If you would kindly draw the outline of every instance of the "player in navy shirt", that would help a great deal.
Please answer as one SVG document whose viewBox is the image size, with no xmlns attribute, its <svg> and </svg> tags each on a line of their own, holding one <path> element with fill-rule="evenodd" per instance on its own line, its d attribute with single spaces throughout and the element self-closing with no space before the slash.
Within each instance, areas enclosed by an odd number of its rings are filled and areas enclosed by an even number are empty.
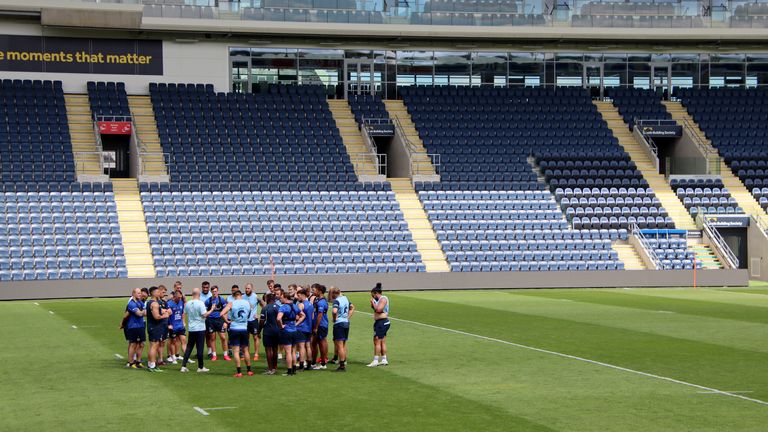
<svg viewBox="0 0 768 432">
<path fill-rule="evenodd" d="M 148 366 L 148 371 L 153 372 L 160 372 L 161 370 L 157 368 L 156 359 L 162 354 L 161 342 L 164 341 L 167 335 L 167 320 L 171 315 L 171 311 L 165 305 L 163 298 L 165 295 L 165 287 L 161 286 L 157 287 L 152 286 L 149 290 L 151 297 L 146 306 L 147 311 L 148 331 L 150 345 Z"/>
<path fill-rule="evenodd" d="M 313 364 L 313 369 L 316 370 L 326 369 L 328 350 L 327 336 L 328 334 L 328 320 L 327 316 L 329 307 L 327 300 L 325 298 L 326 287 L 318 284 L 314 285 L 315 302 L 314 307 L 313 330 L 312 363 L 318 362 L 320 364 Z"/>
<path fill-rule="evenodd" d="M 280 295 L 282 303 L 279 308 L 278 321 L 281 327 L 279 338 L 279 345 L 285 349 L 287 371 L 283 376 L 291 376 L 296 374 L 296 361 L 294 347 L 296 339 L 297 325 L 304 319 L 304 315 L 293 301 L 293 299 L 281 288 L 276 288 L 276 292 Z"/>
<path fill-rule="evenodd" d="M 224 319 L 221 315 L 221 311 L 223 310 L 227 303 L 219 294 L 219 290 L 217 286 L 213 286 L 210 290 L 212 296 L 205 301 L 205 305 L 208 310 L 213 307 L 214 312 L 210 314 L 206 320 L 206 325 L 208 333 L 208 344 L 212 351 L 211 361 L 217 361 L 216 346 L 216 336 L 218 335 L 221 342 L 222 349 L 225 360 L 230 360 L 228 354 L 228 347 L 226 337 L 227 325 Z"/>
<path fill-rule="evenodd" d="M 267 369 L 263 374 L 270 375 L 275 375 L 277 367 L 277 355 L 279 340 L 280 326 L 277 319 L 279 312 L 279 307 L 276 303 L 276 298 L 274 294 L 268 292 L 264 298 L 266 303 L 261 312 L 259 323 L 259 331 L 263 332 L 262 337 L 262 342 L 265 348 L 267 363 Z"/>
<path fill-rule="evenodd" d="M 314 316 L 314 308 L 312 304 L 309 300 L 309 296 L 308 287 L 301 287 L 297 293 L 299 310 L 304 313 L 305 318 L 297 327 L 297 345 L 299 353 L 299 360 L 298 369 L 311 370 L 308 358 L 311 354 L 311 342 L 313 326 L 312 320 Z"/>
<path fill-rule="evenodd" d="M 121 326 L 124 330 L 124 335 L 128 344 L 128 361 L 126 366 L 133 368 L 143 368 L 141 361 L 143 346 L 146 339 L 146 326 L 145 322 L 146 310 L 143 302 L 141 289 L 137 288 L 132 290 L 132 295 L 124 310 L 126 315 Z"/>
</svg>

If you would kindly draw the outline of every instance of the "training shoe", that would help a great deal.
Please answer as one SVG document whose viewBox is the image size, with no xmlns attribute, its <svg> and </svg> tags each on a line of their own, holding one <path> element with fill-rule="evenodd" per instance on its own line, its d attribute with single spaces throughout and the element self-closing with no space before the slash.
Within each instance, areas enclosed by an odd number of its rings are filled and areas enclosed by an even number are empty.
<svg viewBox="0 0 768 432">
<path fill-rule="evenodd" d="M 234 377 L 237 378 L 242 378 L 243 376 L 243 374 L 241 373 L 238 373 L 234 374 Z"/>
<path fill-rule="evenodd" d="M 337 360 L 336 359 L 332 359 L 326 362 L 329 364 L 337 364 Z"/>
<path fill-rule="evenodd" d="M 189 369 L 186 367 L 182 367 L 180 370 L 181 373 L 185 373 L 189 372 Z"/>
<path fill-rule="evenodd" d="M 252 371 L 248 371 L 247 374 L 249 376 L 254 376 L 254 372 Z"/>
<path fill-rule="evenodd" d="M 126 368 L 130 368 L 132 367 L 132 363 L 131 362 L 127 362 L 124 367 Z"/>
<path fill-rule="evenodd" d="M 166 371 L 160 369 L 156 367 L 154 368 L 147 368 L 147 369 L 149 372 L 162 373 Z"/>
<path fill-rule="evenodd" d="M 258 361 L 259 359 L 259 355 L 257 354 L 255 354 L 253 358 L 254 361 Z"/>
<path fill-rule="evenodd" d="M 379 363 L 380 366 L 385 366 L 389 365 L 388 361 L 386 360 L 381 360 Z"/>
<path fill-rule="evenodd" d="M 283 355 L 279 353 L 278 356 L 278 360 L 282 360 L 283 359 Z"/>
<path fill-rule="evenodd" d="M 326 370 L 328 366 L 319 364 L 311 368 L 314 370 Z"/>
<path fill-rule="evenodd" d="M 212 353 L 208 353 L 207 355 L 208 359 L 210 359 L 214 356 L 213 355 Z"/>
<path fill-rule="evenodd" d="M 367 365 L 367 367 L 372 368 L 376 367 L 380 365 L 380 363 L 376 361 L 373 361 Z"/>
<path fill-rule="evenodd" d="M 140 362 L 136 362 L 138 363 L 134 363 L 134 367 L 138 369 L 143 369 L 146 367 Z"/>
<path fill-rule="evenodd" d="M 209 359 L 212 361 L 217 361 L 217 357 L 215 354 Z"/>
<path fill-rule="evenodd" d="M 346 368 L 344 367 L 339 366 L 337 369 L 333 370 L 333 372 L 346 372 Z"/>
<path fill-rule="evenodd" d="M 206 373 L 210 371 L 210 370 L 204 367 L 202 368 L 198 368 L 197 371 L 199 373 Z"/>
<path fill-rule="evenodd" d="M 227 354 L 226 353 L 223 357 L 224 360 L 227 361 L 231 361 L 231 357 Z"/>
<path fill-rule="evenodd" d="M 166 360 L 168 363 L 172 363 L 174 360 L 174 356 L 168 356 L 166 359 Z"/>
</svg>

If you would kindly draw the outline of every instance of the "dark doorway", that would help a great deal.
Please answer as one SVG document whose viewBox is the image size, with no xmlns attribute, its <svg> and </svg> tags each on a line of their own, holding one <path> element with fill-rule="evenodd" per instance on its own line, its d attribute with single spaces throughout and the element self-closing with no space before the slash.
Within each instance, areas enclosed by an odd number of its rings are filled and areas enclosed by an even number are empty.
<svg viewBox="0 0 768 432">
<path fill-rule="evenodd" d="M 738 267 L 741 269 L 748 269 L 748 251 L 747 228 L 715 228 L 723 238 L 725 242 L 734 254 L 738 260 Z"/>
<path fill-rule="evenodd" d="M 108 135 L 101 135 L 104 163 L 104 173 L 111 178 L 125 178 L 130 177 L 130 158 L 129 160 L 130 135 Z"/>
</svg>

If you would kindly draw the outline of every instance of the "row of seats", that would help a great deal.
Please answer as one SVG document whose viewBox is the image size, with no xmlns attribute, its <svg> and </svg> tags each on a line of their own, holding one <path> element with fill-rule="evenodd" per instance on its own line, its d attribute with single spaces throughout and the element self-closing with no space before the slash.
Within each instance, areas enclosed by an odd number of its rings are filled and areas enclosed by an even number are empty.
<svg viewBox="0 0 768 432">
<path fill-rule="evenodd" d="M 704 20 L 701 16 L 659 15 L 614 15 L 610 14 L 600 15 L 592 15 L 576 14 L 571 16 L 571 26 L 576 27 L 626 28 L 701 28 L 705 26 Z"/>
<path fill-rule="evenodd" d="M 677 270 L 692 269 L 695 261 L 695 256 L 694 252 L 688 249 L 686 237 L 687 234 L 683 231 L 675 230 L 642 230 L 642 244 L 650 253 L 658 258 L 659 269 L 668 270 Z M 697 268 L 702 268 L 701 263 L 697 263 Z"/>
<path fill-rule="evenodd" d="M 732 214 L 743 213 L 736 200 L 724 186 L 720 178 L 682 178 L 678 179 L 673 179 L 670 183 L 677 196 L 683 203 L 686 208 L 694 218 L 700 213 L 705 213 Z"/>
<path fill-rule="evenodd" d="M 660 98 L 654 90 L 648 89 L 622 88 L 618 87 L 610 89 L 608 96 L 612 98 L 614 104 L 631 130 L 632 130 L 637 120 L 671 120 L 672 116 L 661 102 Z"/>
<path fill-rule="evenodd" d="M 20 269 L 0 270 L 0 281 L 4 282 L 19 281 L 65 280 L 98 279 L 128 278 L 127 269 L 115 267 L 89 268 L 43 269 L 39 267 L 33 270 L 29 269 L 18 270 Z"/>
<path fill-rule="evenodd" d="M 131 114 L 127 95 L 124 83 L 106 82 L 98 82 L 88 81 L 87 88 L 91 112 L 94 117 L 111 116 L 130 116 Z"/>
<path fill-rule="evenodd" d="M 257 8 L 247 7 L 242 9 L 242 18 L 246 20 L 271 21 L 337 23 L 372 24 L 381 24 L 385 21 L 382 12 L 358 10 L 333 10 L 297 8 Z"/>
<path fill-rule="evenodd" d="M 451 271 L 456 272 L 489 272 L 512 271 L 593 271 L 624 270 L 623 262 L 612 260 L 607 261 L 562 261 L 540 262 L 535 261 L 513 262 L 506 261 L 502 262 L 495 261 L 457 262 L 451 263 Z"/>
<path fill-rule="evenodd" d="M 426 272 L 425 265 L 416 263 L 369 263 L 353 264 L 337 263 L 333 264 L 297 264 L 232 266 L 228 265 L 200 266 L 156 267 L 157 277 L 184 277 L 207 276 L 274 275 L 315 274 L 338 274 L 408 272 Z"/>
<path fill-rule="evenodd" d="M 380 95 L 350 95 L 348 99 L 348 103 L 357 123 L 362 124 L 364 119 L 389 119 L 389 114 Z"/>
</svg>

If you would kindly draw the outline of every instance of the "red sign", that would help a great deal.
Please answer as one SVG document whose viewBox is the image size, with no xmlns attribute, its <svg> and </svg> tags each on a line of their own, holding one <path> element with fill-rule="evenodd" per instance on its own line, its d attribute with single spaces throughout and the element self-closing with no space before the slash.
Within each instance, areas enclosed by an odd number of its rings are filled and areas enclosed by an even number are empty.
<svg viewBox="0 0 768 432">
<path fill-rule="evenodd" d="M 132 123 L 124 121 L 98 121 L 99 130 L 102 135 L 130 135 L 132 131 Z"/>
</svg>

